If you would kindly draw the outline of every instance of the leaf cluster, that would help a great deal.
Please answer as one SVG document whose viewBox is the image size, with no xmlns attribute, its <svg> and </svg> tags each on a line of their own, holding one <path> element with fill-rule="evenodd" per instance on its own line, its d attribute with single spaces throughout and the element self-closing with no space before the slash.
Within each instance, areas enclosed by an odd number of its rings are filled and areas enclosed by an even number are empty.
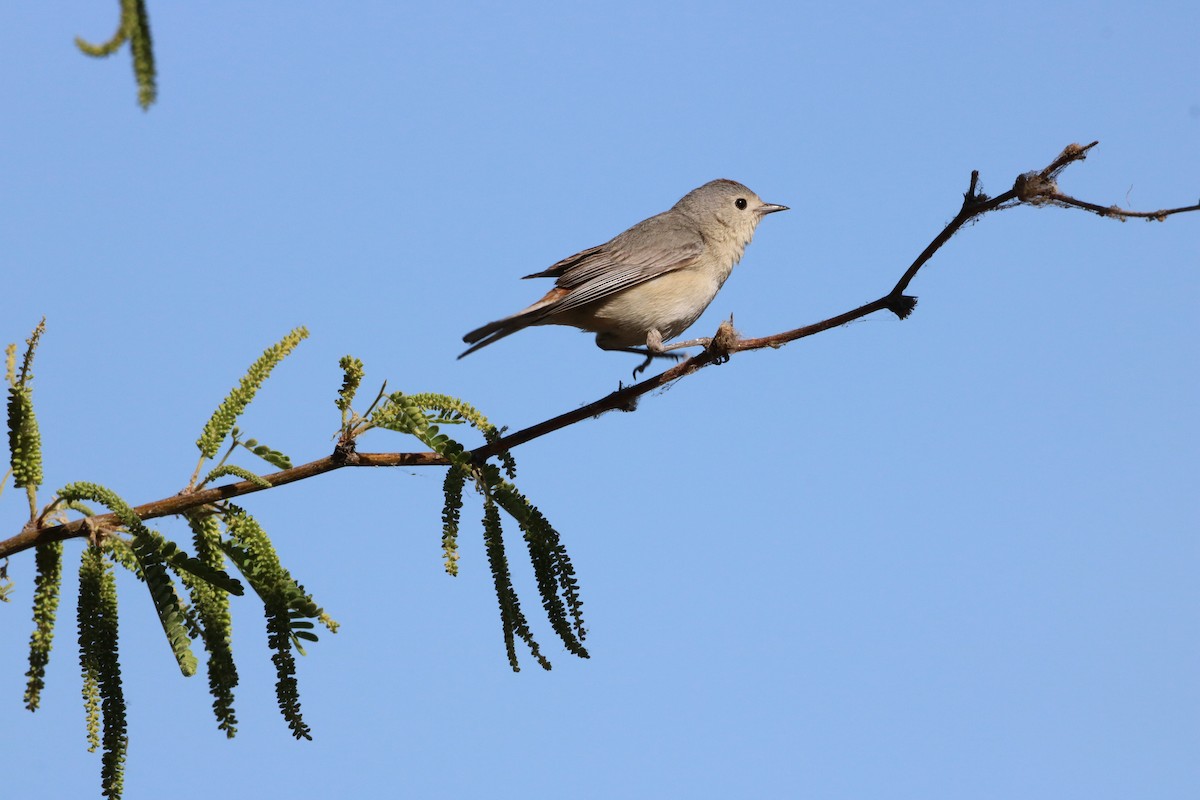
<svg viewBox="0 0 1200 800">
<path fill-rule="evenodd" d="M 468 449 L 440 429 L 441 425 L 465 423 L 480 431 L 488 443 L 498 440 L 503 433 L 475 408 L 456 398 L 430 393 L 409 395 L 397 391 L 387 396 L 369 418 L 369 425 L 411 435 L 451 463 L 443 485 L 442 546 L 446 572 L 453 576 L 459 573 L 458 541 L 464 488 L 469 480 L 483 501 L 482 523 L 484 544 L 497 598 L 508 661 L 514 672 L 520 669 L 515 643 L 517 639 L 523 641 L 538 664 L 548 670 L 551 666 L 532 633 L 513 582 L 505 544 L 501 509 L 517 522 L 526 543 L 543 607 L 552 627 L 570 653 L 585 658 L 589 656 L 582 643 L 586 635 L 575 571 L 560 536 L 546 518 L 510 481 L 516 477 L 516 463 L 507 450 L 498 455 L 499 465 L 476 460 Z"/>
<path fill-rule="evenodd" d="M 207 653 L 206 668 L 218 728 L 231 738 L 238 728 L 234 700 L 239 675 L 232 653 L 231 597 L 244 595 L 247 584 L 263 604 L 268 644 L 276 671 L 276 700 L 282 715 L 295 738 L 310 739 L 313 733 L 302 717 L 295 655 L 317 639 L 317 623 L 336 633 L 337 625 L 284 566 L 263 526 L 241 506 L 207 497 L 181 512 L 191 534 L 190 552 L 165 533 L 153 529 L 114 489 L 85 481 L 69 482 L 39 513 L 35 492 L 41 480 L 41 449 L 33 414 L 31 356 L 43 329 L 41 325 L 30 339 L 19 371 L 14 347 L 8 350 L 9 404 L 10 453 L 16 482 L 29 491 L 32 527 L 62 523 L 75 513 L 89 539 L 80 563 L 79 650 L 89 745 L 101 749 L 102 790 L 108 797 L 120 797 L 127 744 L 126 708 L 119 660 L 115 565 L 144 583 L 179 671 L 188 677 L 200 669 L 192 644 L 200 642 Z M 469 481 L 482 499 L 482 538 L 496 593 L 509 665 L 519 671 L 516 640 L 523 641 L 541 667 L 551 668 L 532 632 L 511 575 L 504 534 L 505 517 L 516 523 L 525 541 L 543 608 L 551 627 L 572 654 L 587 658 L 582 608 L 574 567 L 556 529 L 515 485 L 516 463 L 507 451 L 483 460 L 444 430 L 457 425 L 474 429 L 486 443 L 496 443 L 504 433 L 468 402 L 444 395 L 380 391 L 362 414 L 352 404 L 365 374 L 361 360 L 348 356 L 340 360 L 344 378 L 335 403 L 341 414 L 338 452 L 354 453 L 357 437 L 375 428 L 411 435 L 448 463 L 440 538 L 448 574 L 458 575 L 458 543 L 464 488 Z M 212 414 L 196 443 L 201 457 L 182 494 L 196 493 L 219 478 L 234 476 L 257 488 L 270 488 L 270 480 L 228 460 L 235 452 L 247 451 L 285 472 L 273 473 L 282 482 L 293 467 L 288 456 L 245 435 L 235 424 L 276 366 L 308 335 L 299 327 L 264 352 Z M 38 707 L 51 647 L 62 574 L 62 542 L 38 545 L 33 636 L 25 700 L 31 711 Z"/>
<path fill-rule="evenodd" d="M 130 42 L 135 77 L 138 88 L 138 103 L 146 111 L 157 99 L 156 69 L 148 16 L 144 0 L 120 0 L 121 13 L 117 29 L 110 39 L 98 45 L 89 42 L 80 37 L 76 37 L 75 44 L 83 54 L 99 58 L 106 57 L 118 51 L 125 42 Z"/>
<path fill-rule="evenodd" d="M 227 504 L 201 508 L 185 515 L 192 534 L 193 555 L 159 531 L 150 529 L 129 504 L 112 489 L 89 482 L 71 482 L 38 514 L 35 491 L 41 480 L 41 453 L 32 411 L 31 358 L 44 326 L 40 324 L 30 339 L 20 370 L 16 368 L 15 347 L 8 348 L 7 373 L 10 391 L 9 415 L 10 453 L 15 478 L 30 494 L 32 525 L 64 520 L 71 512 L 82 514 L 90 541 L 81 556 L 78 636 L 86 725 L 90 749 L 102 748 L 101 777 L 104 796 L 120 797 L 127 744 L 126 708 L 119 665 L 116 587 L 112 566 L 119 565 L 145 583 L 168 645 L 183 676 L 193 676 L 199 665 L 191 644 L 199 639 L 208 653 L 207 668 L 217 726 L 232 738 L 238 725 L 232 695 L 239 680 L 230 645 L 233 631 L 228 597 L 244 595 L 244 584 L 226 570 L 230 563 L 262 599 L 267 617 L 267 636 L 279 674 L 278 692 L 282 714 L 296 736 L 311 736 L 300 715 L 293 649 L 302 652 L 301 641 L 316 641 L 312 619 L 336 631 L 335 624 L 283 567 L 265 532 L 243 509 Z M 291 468 L 289 457 L 252 439 L 244 439 L 233 424 L 274 366 L 307 334 L 301 327 L 260 356 L 205 427 L 199 443 L 203 454 L 196 475 L 220 445 L 219 434 L 233 442 L 205 482 L 227 474 L 268 483 L 243 467 L 223 463 L 236 448 L 246 449 L 277 467 Z M 61 583 L 62 541 L 37 546 L 33 631 L 24 703 L 31 710 L 38 709 L 51 649 Z M 111 521 L 99 525 L 89 503 L 104 507 Z M 181 595 L 176 578 L 188 592 Z"/>
</svg>

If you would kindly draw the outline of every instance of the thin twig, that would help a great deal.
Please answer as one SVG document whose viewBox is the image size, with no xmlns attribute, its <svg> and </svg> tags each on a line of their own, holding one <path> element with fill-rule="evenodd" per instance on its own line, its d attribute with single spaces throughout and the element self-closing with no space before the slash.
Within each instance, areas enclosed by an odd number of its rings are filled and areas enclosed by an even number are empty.
<svg viewBox="0 0 1200 800">
<path fill-rule="evenodd" d="M 878 299 L 816 323 L 764 337 L 743 339 L 734 334 L 731 323 L 723 323 L 708 349 L 643 382 L 621 388 L 589 404 L 517 431 L 471 451 L 473 461 L 481 461 L 573 424 L 612 410 L 633 410 L 640 397 L 707 366 L 728 361 L 729 353 L 772 348 L 834 328 L 885 309 L 904 319 L 916 306 L 916 298 L 903 294 L 922 267 L 966 223 L 986 213 L 1023 204 L 1075 207 L 1106 217 L 1163 220 L 1176 214 L 1200 211 L 1200 204 L 1151 212 L 1140 212 L 1092 204 L 1061 193 L 1056 184 L 1057 175 L 1072 163 L 1083 160 L 1096 141 L 1085 146 L 1069 145 L 1047 168 L 1018 176 L 1012 189 L 992 199 L 978 191 L 979 173 L 973 171 L 960 211 L 911 264 L 891 291 Z M 395 453 L 356 453 L 352 441 L 340 444 L 333 455 L 299 466 L 264 476 L 270 487 L 246 481 L 200 491 L 188 491 L 132 509 L 144 520 L 173 515 L 346 467 L 445 466 L 449 462 L 433 452 Z M 0 543 L 0 559 L 41 544 L 89 535 L 89 531 L 112 529 L 118 524 L 113 515 L 106 514 L 56 525 L 27 524 L 17 535 Z"/>
<path fill-rule="evenodd" d="M 257 482 L 245 481 L 204 490 L 185 492 L 136 507 L 132 509 L 143 521 L 178 514 L 225 500 L 309 478 L 344 467 L 357 466 L 422 466 L 445 465 L 449 462 L 432 452 L 421 453 L 396 453 L 366 454 L 352 453 L 338 458 L 333 455 L 289 469 L 262 476 L 271 486 L 266 486 Z M 86 535 L 82 519 L 67 523 L 43 527 L 28 525 L 17 535 L 0 543 L 0 558 L 28 549 L 37 545 Z M 87 518 L 90 526 L 98 530 L 112 529 L 118 524 L 114 514 L 102 514 Z"/>
</svg>

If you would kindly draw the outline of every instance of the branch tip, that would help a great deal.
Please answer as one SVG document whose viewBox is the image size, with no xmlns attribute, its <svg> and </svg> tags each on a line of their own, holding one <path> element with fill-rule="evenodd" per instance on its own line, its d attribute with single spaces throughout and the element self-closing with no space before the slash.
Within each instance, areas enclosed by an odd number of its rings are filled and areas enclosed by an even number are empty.
<svg viewBox="0 0 1200 800">
<path fill-rule="evenodd" d="M 964 202 L 965 204 L 970 202 L 977 197 L 977 191 L 979 183 L 979 179 L 980 175 L 979 170 L 972 170 L 968 189 L 964 196 Z"/>
<path fill-rule="evenodd" d="M 1086 145 L 1081 145 L 1073 143 L 1064 148 L 1057 158 L 1040 173 L 1041 178 L 1052 179 L 1067 166 L 1076 161 L 1086 160 L 1088 151 L 1099 144 L 1098 139 Z"/>
</svg>

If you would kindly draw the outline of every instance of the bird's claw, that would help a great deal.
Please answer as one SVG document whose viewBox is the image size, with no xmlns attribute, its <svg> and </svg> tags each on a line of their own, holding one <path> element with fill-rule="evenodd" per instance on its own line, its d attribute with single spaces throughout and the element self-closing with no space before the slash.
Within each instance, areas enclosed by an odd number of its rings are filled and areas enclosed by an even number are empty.
<svg viewBox="0 0 1200 800">
<path fill-rule="evenodd" d="M 649 352 L 644 360 L 639 366 L 635 367 L 632 373 L 634 379 L 636 380 L 640 374 L 645 371 L 655 358 L 662 358 L 671 360 L 673 362 L 678 362 L 684 357 L 680 354 L 664 352 Z"/>
</svg>

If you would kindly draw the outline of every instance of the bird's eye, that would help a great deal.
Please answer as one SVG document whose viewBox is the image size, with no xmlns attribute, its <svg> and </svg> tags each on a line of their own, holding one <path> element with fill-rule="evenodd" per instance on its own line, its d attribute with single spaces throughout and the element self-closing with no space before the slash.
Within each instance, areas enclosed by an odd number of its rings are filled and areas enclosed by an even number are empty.
<svg viewBox="0 0 1200 800">
<path fill-rule="evenodd" d="M 739 210 L 743 210 L 747 208 L 747 203 L 746 199 L 742 198 L 737 198 L 735 201 L 735 205 Z"/>
</svg>

